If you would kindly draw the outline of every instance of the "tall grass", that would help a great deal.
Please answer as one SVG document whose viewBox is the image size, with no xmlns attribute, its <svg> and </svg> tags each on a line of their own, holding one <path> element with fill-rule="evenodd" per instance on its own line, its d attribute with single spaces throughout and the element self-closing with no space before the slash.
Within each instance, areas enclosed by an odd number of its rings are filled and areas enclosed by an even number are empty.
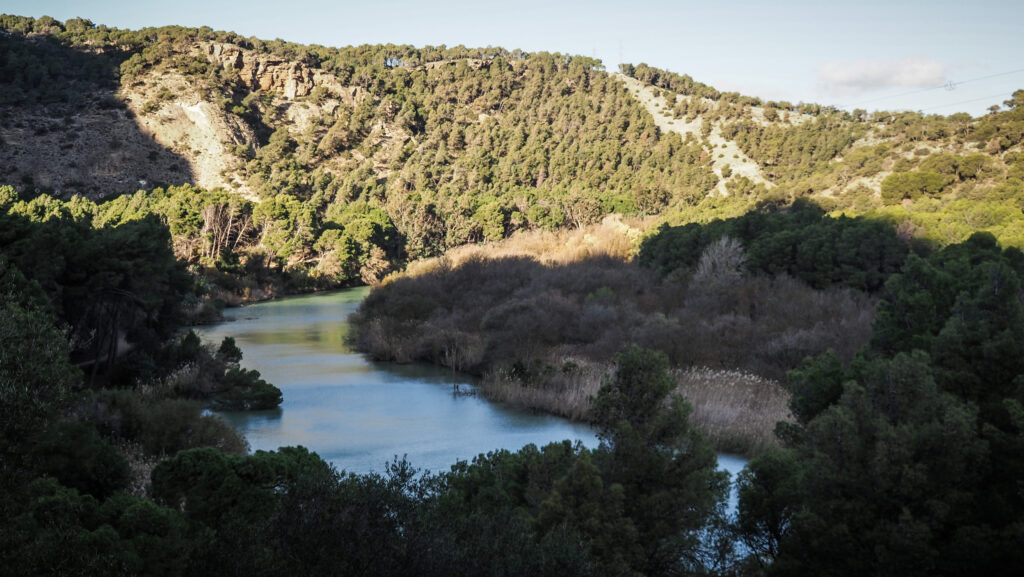
<svg viewBox="0 0 1024 577">
<path fill-rule="evenodd" d="M 482 379 L 478 389 L 485 398 L 517 407 L 545 412 L 578 421 L 585 421 L 589 412 L 591 400 L 597 393 L 603 380 L 612 372 L 608 365 L 577 358 L 563 358 L 556 368 L 547 377 L 526 383 L 504 368 L 491 371 Z"/>
<path fill-rule="evenodd" d="M 464 245 L 450 250 L 441 256 L 413 262 L 403 271 L 395 273 L 384 279 L 384 284 L 404 278 L 421 276 L 457 268 L 471 261 L 486 259 L 528 258 L 545 265 L 562 265 L 579 262 L 596 257 L 610 257 L 625 261 L 638 251 L 643 229 L 649 228 L 649 223 L 612 214 L 605 217 L 601 222 L 578 229 L 569 229 L 554 231 L 533 230 L 517 232 L 500 242 L 477 245 Z"/>
<path fill-rule="evenodd" d="M 778 445 L 774 430 L 777 422 L 792 420 L 788 405 L 790 395 L 778 382 L 740 371 L 718 370 L 703 367 L 673 370 L 673 376 L 677 383 L 676 391 L 694 406 L 690 419 L 692 424 L 703 432 L 718 451 L 754 456 Z"/>
<path fill-rule="evenodd" d="M 789 394 L 778 382 L 740 371 L 718 370 L 705 367 L 672 370 L 672 377 L 677 383 L 675 392 L 688 400 L 693 407 L 690 422 L 702 432 L 718 451 L 755 456 L 779 444 L 774 431 L 777 422 L 793 419 L 788 408 Z M 553 368 L 548 374 L 526 382 L 504 369 L 492 371 L 485 376 L 478 389 L 485 398 L 518 407 L 550 413 L 578 421 L 587 421 L 592 400 L 603 382 L 612 376 L 615 366 L 574 357 L 565 357 L 548 365 Z"/>
</svg>

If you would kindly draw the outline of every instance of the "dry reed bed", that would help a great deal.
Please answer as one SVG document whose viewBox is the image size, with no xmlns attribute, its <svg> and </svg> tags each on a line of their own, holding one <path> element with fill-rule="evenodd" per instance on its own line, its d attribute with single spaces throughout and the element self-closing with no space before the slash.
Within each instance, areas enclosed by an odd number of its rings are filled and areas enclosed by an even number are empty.
<svg viewBox="0 0 1024 577">
<path fill-rule="evenodd" d="M 774 430 L 777 422 L 793 420 L 788 405 L 790 394 L 778 382 L 740 371 L 720 370 L 700 367 L 683 370 L 677 368 L 671 372 L 677 383 L 676 391 L 688 400 L 693 406 L 690 422 L 705 434 L 719 451 L 754 456 L 778 445 Z"/>
<path fill-rule="evenodd" d="M 562 370 L 557 374 L 550 376 L 541 384 L 524 384 L 504 370 L 494 370 L 485 375 L 478 388 L 482 395 L 489 400 L 508 404 L 517 407 L 549 413 L 578 421 L 585 421 L 591 405 L 591 397 L 596 395 L 602 382 L 610 373 L 612 368 L 607 365 L 573 357 L 560 359 L 559 367 L 574 367 L 569 371 Z"/>
<path fill-rule="evenodd" d="M 744 372 L 697 367 L 688 369 L 673 369 L 671 373 L 677 384 L 676 392 L 688 400 L 693 407 L 690 420 L 719 451 L 754 456 L 778 445 L 774 430 L 777 422 L 793 419 L 788 408 L 789 394 L 778 382 Z M 563 358 L 559 364 L 572 370 L 559 371 L 545 379 L 543 384 L 524 384 L 504 371 L 496 371 L 486 375 L 479 387 L 480 393 L 490 400 L 528 409 L 554 414 L 578 421 L 585 421 L 594 396 L 604 380 L 610 377 L 614 366 L 575 358 Z"/>
<path fill-rule="evenodd" d="M 632 257 L 638 249 L 643 231 L 649 229 L 654 220 L 624 219 L 621 214 L 608 215 L 600 222 L 576 229 L 552 231 L 534 230 L 517 232 L 500 242 L 477 245 L 465 245 L 448 250 L 444 255 L 412 262 L 402 271 L 392 274 L 383 280 L 384 285 L 399 278 L 421 276 L 443 268 L 456 268 L 470 260 L 527 257 L 546 265 L 569 264 L 600 256 L 608 256 L 626 260 Z"/>
</svg>

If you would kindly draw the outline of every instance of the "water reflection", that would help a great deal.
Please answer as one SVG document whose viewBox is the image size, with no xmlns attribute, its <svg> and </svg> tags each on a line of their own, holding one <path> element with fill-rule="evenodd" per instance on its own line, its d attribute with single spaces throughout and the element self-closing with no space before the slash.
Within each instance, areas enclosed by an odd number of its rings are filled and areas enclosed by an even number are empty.
<svg viewBox="0 0 1024 577">
<path fill-rule="evenodd" d="M 230 321 L 201 329 L 200 335 L 216 344 L 225 336 L 233 336 L 244 354 L 243 366 L 260 371 L 264 378 L 281 388 L 285 397 L 281 407 L 272 411 L 220 413 L 245 435 L 253 450 L 272 450 L 282 446 L 304 445 L 341 469 L 357 473 L 380 472 L 393 457 L 406 455 L 414 467 L 445 472 L 455 462 L 500 448 L 516 450 L 531 442 L 539 446 L 564 439 L 580 440 L 588 448 L 598 445 L 593 429 L 550 416 L 530 413 L 487 402 L 477 397 L 453 394 L 453 374 L 439 367 L 372 362 L 344 346 L 348 318 L 368 292 L 367 287 L 342 291 L 283 299 L 224 311 Z M 747 461 L 739 456 L 719 455 L 720 467 L 730 472 L 733 482 Z M 454 379 L 463 389 L 472 388 L 472 382 L 461 374 Z M 732 492 L 729 509 L 735 511 L 736 493 Z"/>
<path fill-rule="evenodd" d="M 729 472 L 732 485 L 730 491 L 727 510 L 731 513 L 736 511 L 738 504 L 738 492 L 735 483 L 739 474 L 748 462 L 746 458 L 738 455 L 724 454 L 718 454 L 718 463 L 719 469 Z"/>
<path fill-rule="evenodd" d="M 233 336 L 244 354 L 243 366 L 260 371 L 264 378 L 280 387 L 285 397 L 281 408 L 273 412 L 227 412 L 222 415 L 245 434 L 253 450 L 304 444 L 341 469 L 359 473 L 379 471 L 395 456 L 406 455 L 414 466 L 435 471 L 448 469 L 455 461 L 500 448 L 516 450 L 529 443 L 540 445 L 568 438 L 581 441 L 587 446 L 597 446 L 595 435 L 589 427 L 546 415 L 538 415 L 488 403 L 477 397 L 452 394 L 453 374 L 437 367 L 370 362 L 344 346 L 348 317 L 368 291 L 364 288 L 279 300 L 226 311 L 229 322 L 202 329 L 201 335 L 215 344 L 225 336 Z M 457 382 L 463 390 L 473 385 L 467 378 L 458 375 Z"/>
</svg>

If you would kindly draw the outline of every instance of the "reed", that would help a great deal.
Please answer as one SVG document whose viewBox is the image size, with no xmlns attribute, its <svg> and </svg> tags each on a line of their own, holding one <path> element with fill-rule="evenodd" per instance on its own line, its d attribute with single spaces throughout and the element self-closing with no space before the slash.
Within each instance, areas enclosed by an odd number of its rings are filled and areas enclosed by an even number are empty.
<svg viewBox="0 0 1024 577">
<path fill-rule="evenodd" d="M 601 222 L 580 228 L 555 231 L 534 230 L 517 232 L 500 242 L 461 246 L 450 249 L 444 255 L 412 262 L 404 269 L 385 278 L 382 284 L 388 284 L 400 278 L 415 278 L 457 268 L 470 261 L 526 257 L 548 266 L 576 263 L 595 257 L 612 257 L 625 261 L 633 257 L 638 250 L 643 231 L 650 227 L 654 219 L 636 220 L 613 214 L 605 217 Z"/>
<path fill-rule="evenodd" d="M 790 394 L 777 382 L 746 372 L 695 367 L 688 369 L 676 369 L 671 372 L 677 383 L 676 392 L 687 399 L 694 408 L 690 418 L 692 424 L 704 433 L 718 451 L 754 456 L 779 445 L 774 432 L 776 422 L 792 420 L 788 405 Z"/>
<path fill-rule="evenodd" d="M 543 380 L 526 383 L 515 377 L 507 370 L 501 369 L 488 372 L 482 380 L 478 388 L 481 395 L 490 400 L 521 408 L 553 414 L 577 421 L 586 421 L 591 404 L 592 397 L 596 395 L 604 378 L 610 373 L 611 367 L 602 363 L 598 363 L 575 357 L 564 357 L 556 364 L 550 365 L 559 367 L 554 374 L 547 376 Z"/>
<path fill-rule="evenodd" d="M 718 451 L 753 457 L 779 445 L 774 430 L 777 422 L 793 420 L 788 408 L 789 394 L 778 382 L 745 372 L 698 367 L 672 370 L 677 393 L 687 399 L 694 408 L 690 416 L 691 424 L 701 431 Z M 586 421 L 592 401 L 603 381 L 609 377 L 614 369 L 612 364 L 591 362 L 577 357 L 565 357 L 549 364 L 557 370 L 539 381 L 526 383 L 502 369 L 489 372 L 478 387 L 479 393 L 487 399 L 521 408 L 554 414 L 578 421 Z M 572 369 L 559 371 L 558 366 Z"/>
</svg>

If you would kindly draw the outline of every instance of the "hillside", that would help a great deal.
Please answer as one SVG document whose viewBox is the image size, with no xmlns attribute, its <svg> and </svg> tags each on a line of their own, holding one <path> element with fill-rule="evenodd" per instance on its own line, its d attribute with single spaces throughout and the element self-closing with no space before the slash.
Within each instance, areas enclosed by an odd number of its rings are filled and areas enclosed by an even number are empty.
<svg viewBox="0 0 1024 577">
<path fill-rule="evenodd" d="M 734 93 L 722 93 L 693 79 L 640 64 L 622 66 L 623 79 L 664 128 L 699 138 L 705 153 L 713 157 L 715 173 L 723 178 L 716 193 L 733 197 L 732 202 L 705 203 L 705 207 L 687 208 L 670 218 L 676 222 L 707 220 L 709 216 L 737 216 L 755 207 L 783 206 L 803 197 L 836 214 L 873 216 L 898 223 L 906 236 L 921 236 L 940 245 L 963 241 L 979 229 L 994 233 L 1004 245 L 1024 246 L 1024 146 L 1024 90 L 1015 91 L 1012 99 L 994 107 L 989 115 L 975 119 L 964 113 L 946 116 L 901 112 L 855 110 L 851 113 L 816 105 L 766 101 Z"/>
<path fill-rule="evenodd" d="M 610 75 L 598 61 L 583 57 L 509 50 L 385 45 L 333 48 L 245 38 L 229 32 L 173 27 L 135 31 L 113 29 L 78 19 L 68 21 L 2 16 L 0 76 L 9 87 L 0 98 L 0 182 L 14 186 L 25 201 L 39 194 L 100 200 L 160 188 L 104 211 L 106 220 L 121 221 L 128 206 L 146 206 L 181 224 L 175 234 L 179 248 L 207 243 L 202 231 L 236 228 L 230 243 L 179 252 L 181 259 L 230 272 L 231 267 L 268 268 L 285 274 L 294 288 L 374 281 L 412 260 L 439 255 L 452 247 L 505 238 L 518 231 L 581 228 L 611 214 L 658 216 L 669 223 L 704 222 L 756 210 L 771 211 L 805 198 L 834 213 L 878 217 L 898 224 L 904 237 L 922 237 L 941 245 L 964 240 L 975 230 L 992 231 L 1004 245 L 1024 246 L 1023 91 L 1001 111 L 982 118 L 859 111 L 849 113 L 815 105 L 772 102 L 715 89 L 682 76 L 640 64 Z M 175 207 L 153 208 L 185 184 L 195 185 L 185 195 L 220 189 L 233 195 L 230 223 L 215 223 L 223 208 L 203 210 L 219 193 Z"/>
<path fill-rule="evenodd" d="M 692 136 L 702 140 L 703 147 L 709 156 L 715 173 L 720 179 L 713 193 L 723 196 L 729 196 L 726 184 L 731 176 L 745 177 L 755 184 L 760 184 L 768 188 L 775 185 L 767 181 L 761 167 L 742 152 L 734 141 L 725 139 L 722 134 L 721 126 L 709 121 L 710 130 L 705 134 L 703 126 L 705 122 L 701 114 L 691 117 L 679 118 L 674 107 L 675 103 L 669 101 L 670 96 L 662 94 L 661 90 L 649 84 L 644 83 L 630 76 L 620 73 L 616 75 L 627 87 L 632 95 L 649 111 L 661 131 L 679 134 L 683 137 Z M 677 97 L 681 103 L 684 97 Z"/>
</svg>

